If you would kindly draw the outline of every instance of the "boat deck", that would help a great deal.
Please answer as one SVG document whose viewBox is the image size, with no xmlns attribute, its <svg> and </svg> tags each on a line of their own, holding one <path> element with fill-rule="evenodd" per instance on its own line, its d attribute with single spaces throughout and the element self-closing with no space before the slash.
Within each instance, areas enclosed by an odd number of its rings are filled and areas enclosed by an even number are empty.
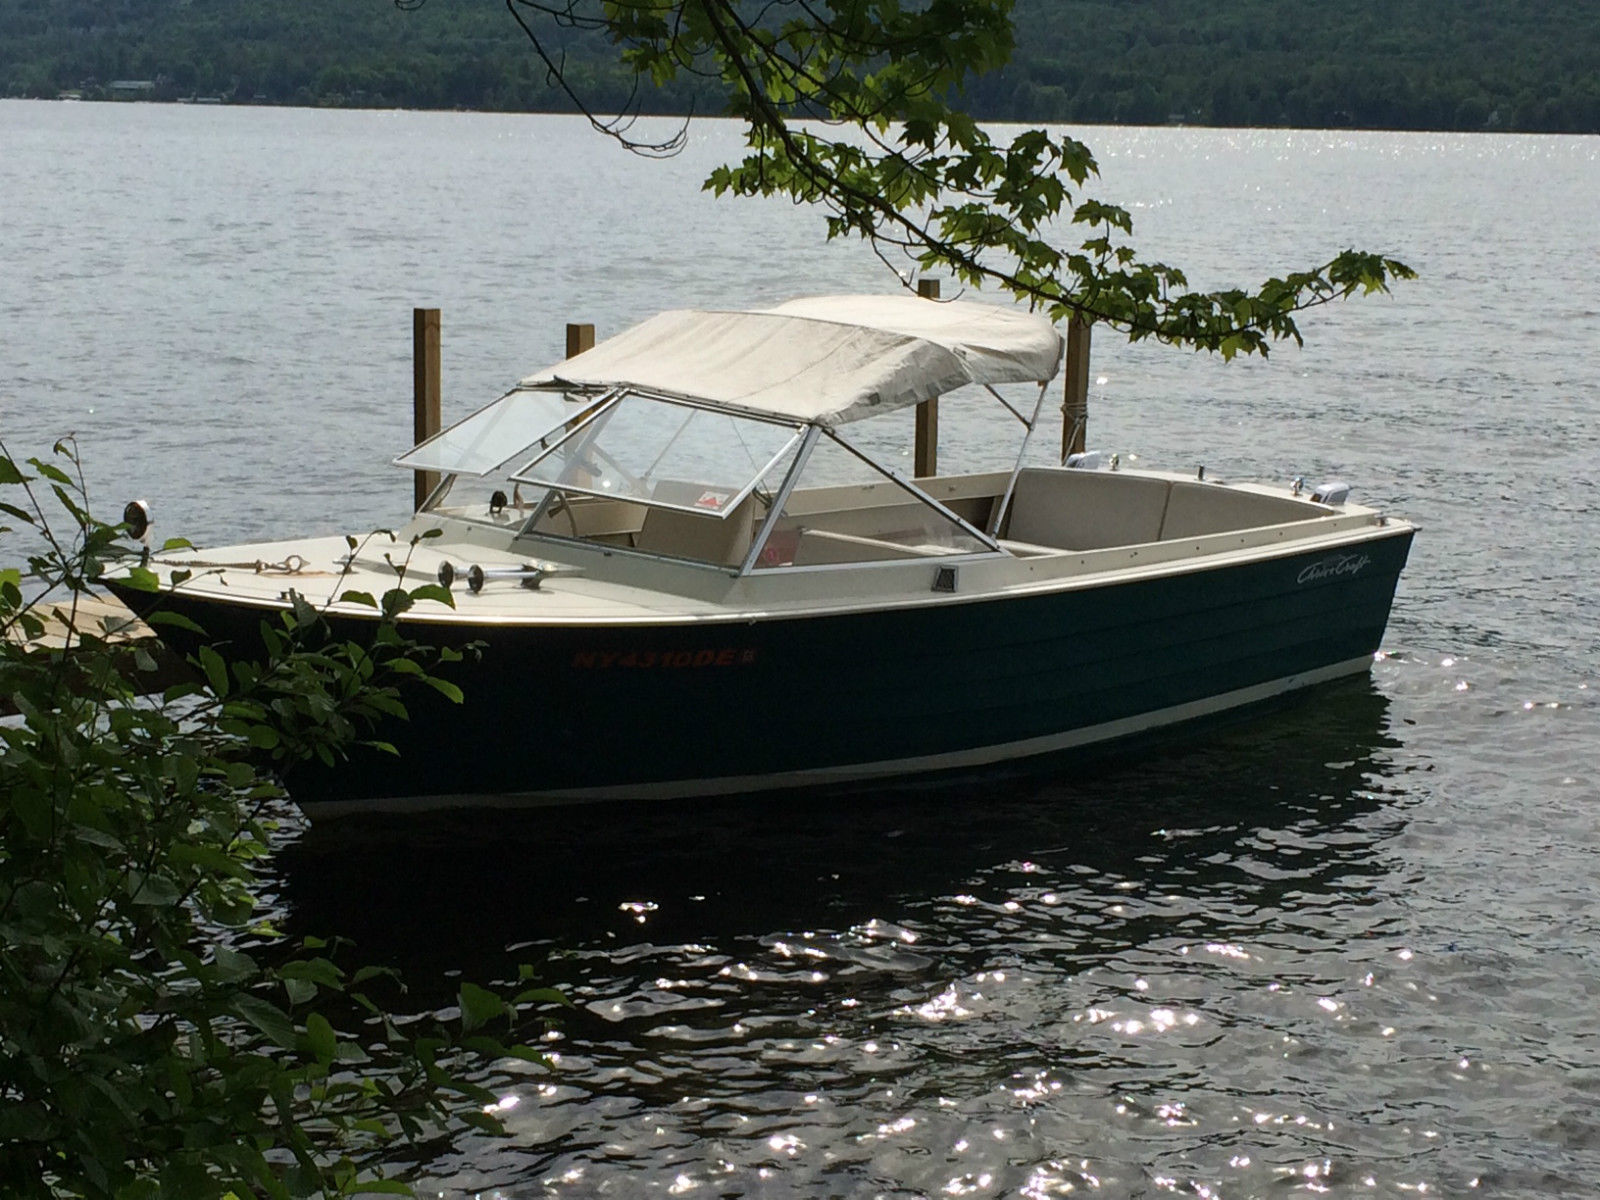
<svg viewBox="0 0 1600 1200">
<path fill-rule="evenodd" d="M 173 570 L 191 570 L 179 594 L 265 608 L 285 608 L 293 591 L 318 608 L 349 616 L 371 615 L 372 607 L 343 597 L 435 583 L 446 563 L 454 570 L 453 607 L 424 599 L 408 615 L 416 621 L 535 625 L 608 624 L 749 620 L 871 608 L 903 608 L 1041 591 L 1070 590 L 1324 549 L 1331 551 L 1399 533 L 1402 526 L 1365 507 L 1313 505 L 1280 489 L 1249 489 L 1146 473 L 1054 472 L 1022 480 L 997 552 L 951 553 L 947 548 L 881 541 L 871 532 L 894 504 L 849 502 L 851 489 L 828 489 L 809 499 L 802 537 L 828 544 L 832 560 L 788 563 L 742 575 L 724 561 L 694 561 L 633 544 L 626 530 L 576 538 L 554 530 L 518 536 L 519 519 L 481 506 L 418 515 L 393 541 L 374 534 L 352 551 L 342 535 L 159 556 L 153 563 L 165 580 Z M 959 479 L 942 485 L 954 503 L 986 503 L 986 497 L 958 497 Z M 488 574 L 481 591 L 468 588 L 465 574 L 476 565 Z M 519 572 L 533 565 L 543 570 L 535 592 L 525 586 Z M 993 478 L 974 476 L 968 483 L 987 486 Z M 1115 505 L 1101 493 L 1118 490 Z"/>
</svg>

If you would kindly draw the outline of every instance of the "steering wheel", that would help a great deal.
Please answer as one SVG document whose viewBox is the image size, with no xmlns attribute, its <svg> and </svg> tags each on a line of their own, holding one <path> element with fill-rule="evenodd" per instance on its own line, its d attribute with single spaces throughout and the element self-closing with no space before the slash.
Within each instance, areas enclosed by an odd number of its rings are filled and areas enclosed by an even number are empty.
<svg viewBox="0 0 1600 1200">
<path fill-rule="evenodd" d="M 579 533 L 575 514 L 571 503 L 562 491 L 552 489 L 550 501 L 546 509 L 546 515 L 554 515 L 559 512 L 565 512 L 573 538 L 579 538 Z"/>
</svg>

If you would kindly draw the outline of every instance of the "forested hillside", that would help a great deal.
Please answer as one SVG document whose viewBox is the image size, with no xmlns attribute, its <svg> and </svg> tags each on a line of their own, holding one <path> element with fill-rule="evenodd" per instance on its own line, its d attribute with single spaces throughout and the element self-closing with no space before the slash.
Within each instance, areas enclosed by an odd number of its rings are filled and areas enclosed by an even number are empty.
<svg viewBox="0 0 1600 1200">
<path fill-rule="evenodd" d="M 1187 0 L 1017 0 L 1018 54 L 1002 79 L 980 81 L 973 89 L 974 107 L 1049 119 L 1146 124 L 1171 119 L 1207 124 L 1474 130 L 1482 128 L 1574 132 L 1600 132 L 1600 5 L 1543 0 L 1237 0 L 1199 5 Z"/>
<path fill-rule="evenodd" d="M 1600 132 L 1600 8 L 1541 0 L 1242 0 L 1200 6 L 1189 0 L 1016 0 L 1017 54 L 1005 72 L 971 82 L 966 105 L 992 119 L 1473 130 Z M 391 0 L 0 0 L 0 95 L 52 97 L 65 92 L 108 97 L 113 81 L 147 81 L 153 87 L 117 92 L 156 99 L 213 98 L 231 102 L 544 110 L 569 108 L 500 0 L 428 0 L 417 12 L 398 11 Z M 568 78 L 602 111 L 627 104 L 629 84 L 602 39 L 551 30 L 550 47 L 564 53 Z M 716 111 L 715 89 L 703 84 L 699 94 L 681 86 L 639 97 L 646 112 Z"/>
</svg>

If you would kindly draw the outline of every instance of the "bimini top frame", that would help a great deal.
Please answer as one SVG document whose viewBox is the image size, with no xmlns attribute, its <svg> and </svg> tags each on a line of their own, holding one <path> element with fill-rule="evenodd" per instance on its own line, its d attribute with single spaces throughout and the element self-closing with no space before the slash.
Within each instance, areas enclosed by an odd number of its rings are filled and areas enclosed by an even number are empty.
<svg viewBox="0 0 1600 1200">
<path fill-rule="evenodd" d="M 1065 341 L 1048 319 L 1016 309 L 965 301 L 937 302 L 906 295 L 845 295 L 794 300 L 773 309 L 741 312 L 668 311 L 523 380 L 515 389 L 394 460 L 408 469 L 483 476 L 495 472 L 584 412 L 570 410 L 573 399 L 596 405 L 622 389 L 710 404 L 753 417 L 832 427 L 921 403 L 964 386 L 1050 381 L 1060 368 Z"/>
<path fill-rule="evenodd" d="M 940 303 L 905 295 L 816 297 L 754 312 L 675 311 L 661 314 L 585 352 L 526 378 L 515 389 L 396 459 L 403 468 L 438 471 L 444 479 L 425 508 L 439 503 L 456 475 L 488 476 L 523 458 L 508 479 L 548 490 L 523 532 L 530 531 L 554 493 L 568 491 L 725 518 L 790 455 L 779 493 L 786 500 L 820 439 L 827 437 L 995 553 L 1001 550 L 996 537 L 1042 407 L 1045 387 L 1059 367 L 1065 342 L 1049 320 L 1017 310 L 963 301 Z M 906 407 L 970 384 L 983 385 L 1026 429 L 1015 468 L 987 530 L 978 530 L 911 481 L 852 446 L 836 426 Z M 720 423 L 746 459 L 718 482 L 696 494 L 658 492 L 649 482 L 672 473 L 668 464 L 686 451 L 685 435 Z M 608 429 L 633 430 L 648 447 L 652 425 L 660 443 L 642 469 L 629 470 L 601 440 Z M 1035 381 L 1041 390 L 1029 418 L 1007 401 L 994 384 Z M 779 501 L 766 516 L 741 571 L 752 569 L 782 507 Z"/>
</svg>

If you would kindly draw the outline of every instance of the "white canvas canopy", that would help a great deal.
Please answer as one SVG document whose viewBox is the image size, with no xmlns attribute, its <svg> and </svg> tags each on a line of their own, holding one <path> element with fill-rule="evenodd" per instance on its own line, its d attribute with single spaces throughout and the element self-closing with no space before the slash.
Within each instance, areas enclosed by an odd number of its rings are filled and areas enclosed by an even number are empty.
<svg viewBox="0 0 1600 1200">
<path fill-rule="evenodd" d="M 910 296 L 844 295 L 795 300 L 769 310 L 742 312 L 679 310 L 665 312 L 585 352 L 522 379 L 522 388 L 629 386 L 712 401 L 771 416 L 832 425 L 852 421 L 929 400 L 964 385 L 1047 381 L 1056 374 L 1064 343 L 1051 321 L 1019 310 L 966 301 L 941 303 Z"/>
</svg>

